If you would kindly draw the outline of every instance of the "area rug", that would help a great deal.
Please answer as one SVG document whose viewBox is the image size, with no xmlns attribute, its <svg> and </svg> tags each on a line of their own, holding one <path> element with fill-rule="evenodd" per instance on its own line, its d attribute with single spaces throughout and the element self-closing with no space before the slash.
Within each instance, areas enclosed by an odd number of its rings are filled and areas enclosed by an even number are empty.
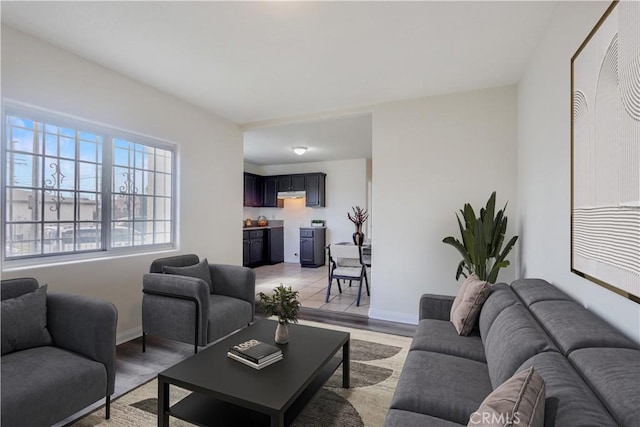
<svg viewBox="0 0 640 427">
<path fill-rule="evenodd" d="M 405 359 L 411 342 L 411 338 L 392 335 L 301 320 L 301 324 L 350 332 L 351 336 L 351 389 L 342 389 L 342 370 L 340 366 L 325 385 L 308 404 L 295 421 L 293 427 L 377 427 L 382 426 Z M 75 427 L 104 426 L 157 426 L 157 381 L 153 380 L 112 401 L 111 407 L 111 419 L 107 421 L 104 417 L 104 409 L 99 409 L 71 425 Z M 170 389 L 170 402 L 174 404 L 190 393 L 173 385 Z M 192 425 L 172 417 L 171 426 L 190 426 Z"/>
</svg>

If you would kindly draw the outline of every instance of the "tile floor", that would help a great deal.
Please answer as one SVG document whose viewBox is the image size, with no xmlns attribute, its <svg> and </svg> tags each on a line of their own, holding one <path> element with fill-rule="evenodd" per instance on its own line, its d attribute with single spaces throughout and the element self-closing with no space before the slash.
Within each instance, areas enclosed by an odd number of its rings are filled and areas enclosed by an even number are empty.
<svg viewBox="0 0 640 427">
<path fill-rule="evenodd" d="M 324 303 L 328 281 L 328 269 L 327 265 L 317 268 L 302 268 L 300 264 L 288 263 L 279 263 L 281 264 L 270 265 L 254 268 L 256 275 L 256 295 L 260 292 L 266 293 L 270 291 L 281 283 L 299 292 L 299 298 L 303 307 L 354 314 L 368 317 L 368 313 L 370 305 L 370 299 L 363 284 L 360 306 L 356 306 L 358 285 L 355 281 L 352 287 L 342 284 L 342 294 L 339 293 L 336 281 L 334 281 L 328 303 Z M 367 277 L 371 278 L 369 270 Z"/>
</svg>

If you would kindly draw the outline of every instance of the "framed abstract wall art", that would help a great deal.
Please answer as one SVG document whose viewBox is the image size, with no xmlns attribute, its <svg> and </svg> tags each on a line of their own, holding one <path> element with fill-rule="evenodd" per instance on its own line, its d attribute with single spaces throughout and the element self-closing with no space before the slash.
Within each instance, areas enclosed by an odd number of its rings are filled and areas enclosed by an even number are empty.
<svg viewBox="0 0 640 427">
<path fill-rule="evenodd" d="M 613 2 L 571 59 L 571 146 L 572 150 L 571 227 L 571 271 L 640 304 L 640 2 L 623 0 Z"/>
</svg>

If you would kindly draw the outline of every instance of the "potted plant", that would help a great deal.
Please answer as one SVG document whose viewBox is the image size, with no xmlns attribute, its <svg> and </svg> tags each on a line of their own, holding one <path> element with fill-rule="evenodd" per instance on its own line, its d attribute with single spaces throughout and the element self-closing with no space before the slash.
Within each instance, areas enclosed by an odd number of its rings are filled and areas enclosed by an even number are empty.
<svg viewBox="0 0 640 427">
<path fill-rule="evenodd" d="M 368 212 L 358 206 L 354 206 L 356 207 L 352 207 L 353 215 L 348 212 L 347 216 L 350 221 L 353 222 L 356 228 L 356 231 L 353 235 L 353 240 L 355 245 L 362 246 L 364 239 L 364 234 L 362 231 L 362 226 L 368 218 Z"/>
<path fill-rule="evenodd" d="M 478 218 L 470 204 L 465 204 L 464 209 L 460 211 L 464 220 L 464 226 L 459 216 L 456 214 L 462 238 L 462 242 L 452 237 L 446 237 L 442 242 L 452 245 L 459 251 L 463 258 L 459 263 L 456 274 L 456 281 L 462 274 L 465 278 L 474 273 L 479 279 L 494 283 L 497 279 L 499 269 L 506 267 L 511 263 L 505 258 L 517 241 L 518 236 L 513 236 L 503 249 L 502 246 L 507 226 L 507 218 L 505 214 L 507 205 L 496 213 L 495 208 L 496 192 L 494 191 L 491 195 L 485 207 L 480 209 L 480 214 Z"/>
<path fill-rule="evenodd" d="M 300 308 L 300 304 L 297 291 L 293 291 L 291 287 L 286 287 L 281 284 L 273 290 L 273 295 L 267 295 L 262 292 L 259 293 L 259 298 L 258 305 L 260 310 L 267 316 L 278 316 L 278 325 L 275 334 L 275 342 L 279 344 L 284 344 L 288 342 L 289 335 L 288 324 L 298 322 L 297 318 Z"/>
</svg>

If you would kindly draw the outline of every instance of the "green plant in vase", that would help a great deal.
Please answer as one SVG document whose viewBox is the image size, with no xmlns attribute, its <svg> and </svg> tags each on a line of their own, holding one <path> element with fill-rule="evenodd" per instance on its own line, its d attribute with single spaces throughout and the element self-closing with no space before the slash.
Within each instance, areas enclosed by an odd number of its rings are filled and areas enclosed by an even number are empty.
<svg viewBox="0 0 640 427">
<path fill-rule="evenodd" d="M 278 324 L 275 336 L 275 342 L 279 344 L 284 344 L 288 342 L 289 335 L 288 326 L 289 323 L 298 323 L 297 317 L 300 309 L 300 304 L 297 291 L 293 291 L 291 287 L 286 287 L 281 284 L 274 289 L 272 295 L 268 295 L 262 292 L 258 294 L 259 299 L 258 304 L 259 309 L 267 316 L 278 316 Z"/>
<path fill-rule="evenodd" d="M 505 213 L 508 204 L 501 210 L 495 212 L 496 191 L 493 191 L 485 207 L 480 209 L 480 216 L 477 217 L 471 205 L 467 203 L 461 211 L 464 222 L 464 226 L 459 216 L 456 214 L 462 238 L 462 242 L 450 236 L 443 239 L 444 243 L 452 245 L 459 251 L 463 258 L 459 263 L 456 274 L 456 281 L 461 275 L 465 277 L 474 273 L 479 279 L 488 281 L 490 283 L 495 283 L 500 269 L 511 265 L 506 257 L 516 243 L 518 236 L 513 236 L 503 248 L 503 244 L 507 226 L 507 217 Z"/>
</svg>

